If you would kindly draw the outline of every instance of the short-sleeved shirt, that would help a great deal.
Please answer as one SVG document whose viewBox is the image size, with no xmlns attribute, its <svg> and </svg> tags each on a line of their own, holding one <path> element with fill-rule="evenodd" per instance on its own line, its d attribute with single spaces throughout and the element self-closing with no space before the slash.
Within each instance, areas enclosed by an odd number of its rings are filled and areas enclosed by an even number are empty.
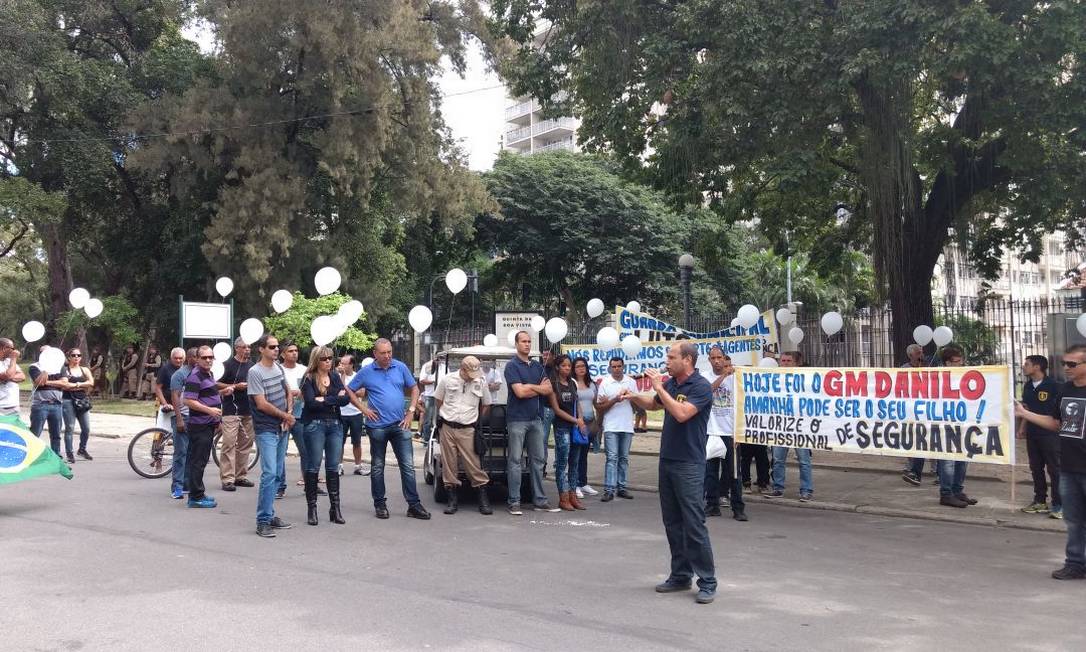
<svg viewBox="0 0 1086 652">
<path fill-rule="evenodd" d="M 607 432 L 615 432 L 634 433 L 634 415 L 633 408 L 629 400 L 624 400 L 613 404 L 603 413 L 602 422 L 602 431 Z M 599 386 L 599 396 L 608 399 L 615 398 L 625 389 L 632 393 L 636 394 L 638 390 L 636 383 L 633 379 L 625 375 L 620 380 L 616 380 L 608 374 L 601 382 Z"/>
<path fill-rule="evenodd" d="M 433 361 L 429 361 L 422 365 L 419 374 L 419 381 L 431 381 L 436 381 L 436 375 L 433 370 Z M 436 385 L 434 382 L 430 382 L 427 384 L 422 384 L 422 397 L 431 397 L 435 394 Z"/>
<path fill-rule="evenodd" d="M 486 371 L 484 379 L 488 387 L 493 384 L 497 384 L 498 385 L 497 389 L 490 390 L 492 403 L 497 402 L 503 380 L 501 376 L 496 369 L 491 368 Z"/>
<path fill-rule="evenodd" d="M 360 415 L 360 411 L 355 407 L 353 403 L 349 402 L 341 408 L 340 413 L 342 417 L 348 417 Z M 349 386 L 356 373 L 352 372 L 343 376 L 344 385 Z"/>
<path fill-rule="evenodd" d="M 409 369 L 401 361 L 393 359 L 388 367 L 382 368 L 375 362 L 360 369 L 350 382 L 349 389 L 356 391 L 362 388 L 366 389 L 368 407 L 376 411 L 378 418 L 374 423 L 367 420 L 367 425 L 373 428 L 383 428 L 401 422 L 406 414 L 404 402 L 405 391 L 415 386 L 416 382 Z"/>
<path fill-rule="evenodd" d="M 51 404 L 59 404 L 62 402 L 63 394 L 62 390 L 43 386 L 34 388 L 31 401 L 32 405 Z M 29 374 L 32 382 L 37 380 L 38 377 L 44 373 L 35 363 L 29 367 Z M 64 377 L 62 373 L 47 375 L 47 380 L 52 381 L 59 380 Z"/>
<path fill-rule="evenodd" d="M 195 367 L 186 379 L 182 396 L 184 400 L 194 400 L 203 405 L 210 408 L 221 408 L 222 403 L 216 383 L 211 373 L 203 371 L 200 367 Z M 191 426 L 214 426 L 221 422 L 221 418 L 199 411 L 191 410 L 188 421 Z"/>
<path fill-rule="evenodd" d="M 160 368 L 156 377 L 156 384 L 163 388 L 165 397 L 169 400 L 169 394 L 172 376 L 178 371 L 179 367 L 175 366 L 171 361 Z"/>
<path fill-rule="evenodd" d="M 694 416 L 682 424 L 665 411 L 660 448 L 660 459 L 680 462 L 704 464 L 707 435 L 707 425 L 712 407 L 712 392 L 710 383 L 696 369 L 680 384 L 673 376 L 665 383 L 664 388 L 672 398 L 681 403 L 688 402 L 694 405 L 698 411 Z M 662 403 L 657 395 L 656 403 Z"/>
<path fill-rule="evenodd" d="M 713 401 L 711 413 L 707 426 L 707 434 L 715 436 L 732 436 L 734 432 L 734 374 L 729 374 L 712 393 Z M 712 372 L 708 372 L 705 377 L 712 387 L 718 376 Z"/>
<path fill-rule="evenodd" d="M 1062 386 L 1060 407 L 1056 416 L 1061 422 L 1060 435 L 1060 465 L 1061 471 L 1086 474 L 1086 386 L 1076 386 L 1070 381 Z"/>
<path fill-rule="evenodd" d="M 519 357 L 515 357 L 506 364 L 504 371 L 505 379 L 508 389 L 508 397 L 506 411 L 506 422 L 520 422 L 538 419 L 541 415 L 541 406 L 540 397 L 518 398 L 513 391 L 513 385 L 518 384 L 536 385 L 541 383 L 544 377 L 544 368 L 538 361 L 532 360 L 524 362 Z"/>
<path fill-rule="evenodd" d="M 245 381 L 248 385 L 247 396 L 251 405 L 251 411 L 255 432 L 280 432 L 282 428 L 282 421 L 276 416 L 268 414 L 258 408 L 253 400 L 253 396 L 263 396 L 266 401 L 276 408 L 284 412 L 288 410 L 289 403 L 288 398 L 289 386 L 284 368 L 278 363 L 274 363 L 270 368 L 258 363 L 251 365 Z"/>
<path fill-rule="evenodd" d="M 10 380 L 0 384 L 0 408 L 18 408 L 20 404 L 19 397 L 19 384 Z M 11 368 L 12 360 L 11 358 L 0 360 L 0 373 L 6 372 Z"/>
<path fill-rule="evenodd" d="M 300 390 L 303 378 L 305 375 L 307 368 L 303 365 L 297 363 L 292 367 L 283 366 L 288 387 L 291 391 Z M 304 409 L 304 402 L 300 396 L 297 396 L 292 407 L 292 414 L 297 418 L 301 417 Z"/>
<path fill-rule="evenodd" d="M 479 417 L 480 405 L 490 406 L 492 402 L 490 392 L 483 377 L 467 381 L 457 372 L 445 374 L 437 383 L 434 395 L 434 399 L 442 401 L 440 415 L 443 420 L 464 425 L 468 425 L 476 423 Z"/>
<path fill-rule="evenodd" d="M 1035 385 L 1033 380 L 1027 380 L 1023 387 L 1022 394 L 1022 403 L 1029 411 L 1040 414 L 1053 415 L 1059 412 L 1060 398 L 1060 388 L 1058 384 L 1047 376 Z M 1027 421 L 1025 431 L 1028 437 L 1032 438 L 1057 436 L 1057 433 Z"/>
<path fill-rule="evenodd" d="M 188 365 L 183 365 L 171 375 L 168 386 L 168 390 L 171 402 L 173 392 L 183 392 L 186 381 L 192 370 Z M 180 413 L 184 419 L 189 416 L 190 411 L 182 398 L 180 409 Z"/>
<path fill-rule="evenodd" d="M 254 364 L 250 361 L 239 362 L 236 357 L 232 357 L 224 363 L 224 371 L 218 382 L 228 385 L 247 382 L 248 373 Z M 223 416 L 249 416 L 251 412 L 248 397 L 247 390 L 236 390 L 229 395 L 223 396 Z"/>
<path fill-rule="evenodd" d="M 575 416 L 582 416 L 576 409 L 576 404 L 578 399 L 577 384 L 571 377 L 564 385 L 560 381 L 552 380 L 552 384 L 555 398 L 559 408 L 566 413 Z M 575 423 L 568 421 L 557 414 L 555 416 L 555 425 L 563 427 L 567 429 Z"/>
</svg>

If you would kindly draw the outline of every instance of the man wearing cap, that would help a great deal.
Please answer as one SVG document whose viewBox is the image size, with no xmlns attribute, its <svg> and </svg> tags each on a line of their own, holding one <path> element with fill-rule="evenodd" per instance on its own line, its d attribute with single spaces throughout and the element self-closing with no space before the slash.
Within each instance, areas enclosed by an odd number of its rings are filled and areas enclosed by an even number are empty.
<svg viewBox="0 0 1086 652">
<path fill-rule="evenodd" d="M 442 478 L 448 493 L 448 501 L 444 514 L 454 514 L 458 509 L 459 468 L 461 463 L 472 486 L 479 492 L 479 512 L 485 515 L 493 514 L 485 487 L 490 480 L 481 467 L 479 458 L 474 449 L 474 435 L 480 416 L 485 418 L 492 402 L 490 391 L 484 379 L 479 360 L 473 356 L 466 356 L 461 362 L 458 374 L 444 374 L 437 383 L 434 393 L 434 399 L 440 420 L 439 441 L 442 453 Z"/>
</svg>

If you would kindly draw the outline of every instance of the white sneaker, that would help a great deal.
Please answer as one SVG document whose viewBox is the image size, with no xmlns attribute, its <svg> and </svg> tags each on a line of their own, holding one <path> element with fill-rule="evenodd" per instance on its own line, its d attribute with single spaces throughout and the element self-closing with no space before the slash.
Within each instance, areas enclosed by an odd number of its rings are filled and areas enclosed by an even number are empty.
<svg viewBox="0 0 1086 652">
<path fill-rule="evenodd" d="M 344 473 L 343 465 L 341 462 L 338 466 L 338 475 L 343 477 Z"/>
<path fill-rule="evenodd" d="M 580 487 L 575 488 L 575 494 L 578 499 L 581 499 L 585 497 L 585 496 Z"/>
<path fill-rule="evenodd" d="M 580 487 L 580 491 L 587 495 L 593 496 L 598 495 L 599 492 L 589 485 L 585 485 Z"/>
</svg>

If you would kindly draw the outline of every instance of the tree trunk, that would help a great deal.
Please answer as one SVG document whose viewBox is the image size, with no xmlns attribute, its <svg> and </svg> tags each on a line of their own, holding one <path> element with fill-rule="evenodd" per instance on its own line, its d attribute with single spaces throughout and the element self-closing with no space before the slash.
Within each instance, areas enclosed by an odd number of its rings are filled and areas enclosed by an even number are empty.
<svg viewBox="0 0 1086 652">
<path fill-rule="evenodd" d="M 49 313 L 47 323 L 47 341 L 55 340 L 56 334 L 56 321 L 59 316 L 68 309 L 68 295 L 71 289 L 70 284 L 70 266 L 65 239 L 61 232 L 61 226 L 53 224 L 45 227 L 42 234 L 45 245 L 48 263 L 49 295 Z"/>
</svg>

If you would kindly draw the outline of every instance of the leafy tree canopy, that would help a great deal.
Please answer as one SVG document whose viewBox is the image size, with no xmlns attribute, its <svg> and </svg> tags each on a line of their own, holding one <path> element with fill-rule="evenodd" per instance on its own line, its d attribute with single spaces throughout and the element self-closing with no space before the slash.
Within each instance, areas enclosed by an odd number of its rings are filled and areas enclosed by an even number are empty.
<svg viewBox="0 0 1086 652">
<path fill-rule="evenodd" d="M 323 315 L 335 315 L 341 306 L 352 298 L 339 292 L 313 298 L 308 298 L 298 292 L 294 292 L 291 308 L 280 314 L 268 316 L 263 321 L 266 332 L 276 335 L 282 341 L 289 340 L 298 345 L 301 350 L 312 346 L 311 325 L 314 319 Z M 331 343 L 340 348 L 361 351 L 371 349 L 378 335 L 363 330 L 356 324 L 348 328 L 345 333 Z M 364 314 L 361 321 L 368 317 Z"/>
</svg>

